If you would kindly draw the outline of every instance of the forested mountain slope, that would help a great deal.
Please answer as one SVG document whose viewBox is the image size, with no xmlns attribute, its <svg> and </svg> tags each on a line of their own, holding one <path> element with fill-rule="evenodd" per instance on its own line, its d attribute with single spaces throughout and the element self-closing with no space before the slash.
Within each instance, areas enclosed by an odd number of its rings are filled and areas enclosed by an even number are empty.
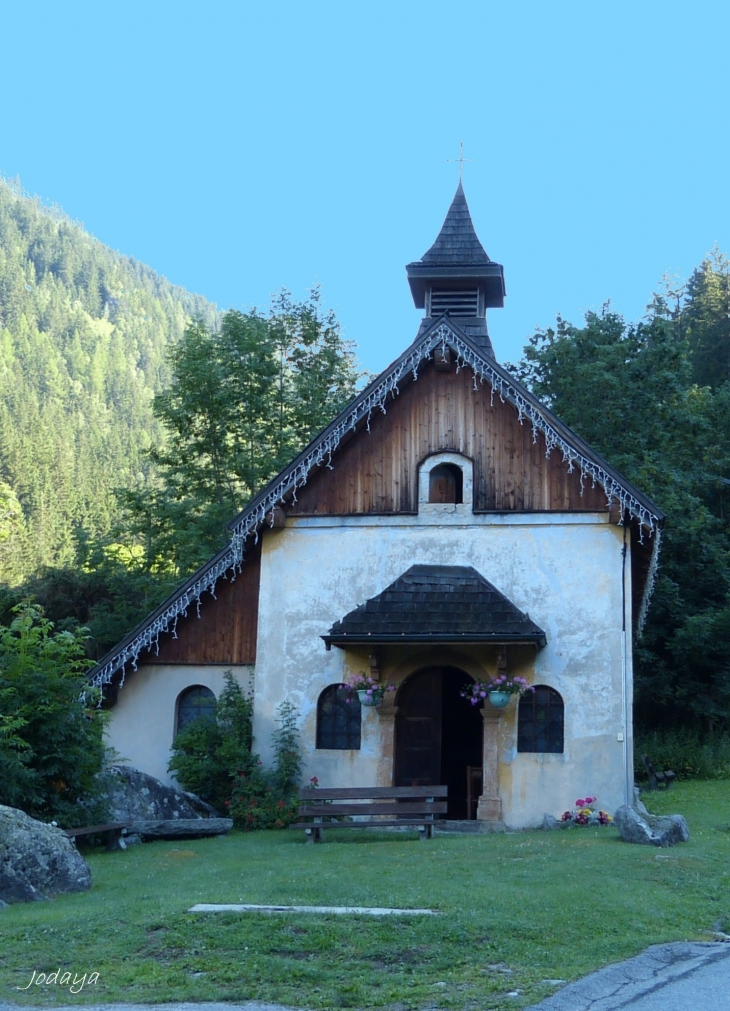
<svg viewBox="0 0 730 1011">
<path fill-rule="evenodd" d="M 44 207 L 39 200 L 22 195 L 17 186 L 0 179 L 0 582 L 15 583 L 45 565 L 63 565 L 73 561 L 75 530 L 91 538 L 106 533 L 116 514 L 115 487 L 139 486 L 150 465 L 143 452 L 153 443 L 159 444 L 162 430 L 152 411 L 152 399 L 169 378 L 165 352 L 170 342 L 178 339 L 192 316 L 212 323 L 216 310 L 210 302 L 173 285 L 144 265 L 103 245 L 56 209 Z"/>
</svg>

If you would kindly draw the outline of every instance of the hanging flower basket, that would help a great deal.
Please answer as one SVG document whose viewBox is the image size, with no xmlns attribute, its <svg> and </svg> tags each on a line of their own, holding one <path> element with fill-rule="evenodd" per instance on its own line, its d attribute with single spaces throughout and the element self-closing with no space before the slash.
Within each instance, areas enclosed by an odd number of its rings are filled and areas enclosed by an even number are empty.
<svg viewBox="0 0 730 1011">
<path fill-rule="evenodd" d="M 528 686 L 526 680 L 520 677 L 511 678 L 506 675 L 502 675 L 487 682 L 476 681 L 465 686 L 461 693 L 462 697 L 469 699 L 471 705 L 478 705 L 488 698 L 492 705 L 498 708 L 503 708 L 508 705 L 513 695 L 519 696 L 528 691 L 534 691 L 534 687 Z"/>
<path fill-rule="evenodd" d="M 363 673 L 358 673 L 349 675 L 346 682 L 351 689 L 355 691 L 358 696 L 361 705 L 371 707 L 379 705 L 386 693 L 395 690 L 395 686 L 384 684 Z"/>
<path fill-rule="evenodd" d="M 503 708 L 508 705 L 512 697 L 511 693 L 504 691 L 492 690 L 488 692 L 489 700 L 492 706 L 499 708 Z"/>
</svg>

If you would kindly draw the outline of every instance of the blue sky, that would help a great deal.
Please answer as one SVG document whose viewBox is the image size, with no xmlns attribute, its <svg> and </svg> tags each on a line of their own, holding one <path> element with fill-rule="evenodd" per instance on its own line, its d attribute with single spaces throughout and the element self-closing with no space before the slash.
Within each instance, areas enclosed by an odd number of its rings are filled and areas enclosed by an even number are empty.
<svg viewBox="0 0 730 1011">
<path fill-rule="evenodd" d="M 727 81 L 730 4 L 716 0 L 614 0 L 610 3 L 447 0 L 269 0 L 265 2 L 125 0 L 116 3 L 6 1 L 2 6 L 0 171 L 84 223 L 100 240 L 147 263 L 168 278 L 227 307 L 265 306 L 271 293 L 284 285 L 300 297 L 317 281 L 369 369 L 381 369 L 414 338 L 419 316 L 410 299 L 403 265 L 421 256 L 436 236 L 457 185 L 459 141 L 465 144 L 464 184 L 477 232 L 491 257 L 504 264 L 508 296 L 504 310 L 491 310 L 489 322 L 498 360 L 514 360 L 536 325 L 549 325 L 558 311 L 575 322 L 608 299 L 631 320 L 639 317 L 665 271 L 687 276 L 715 243 L 730 253 L 728 92 Z"/>
</svg>

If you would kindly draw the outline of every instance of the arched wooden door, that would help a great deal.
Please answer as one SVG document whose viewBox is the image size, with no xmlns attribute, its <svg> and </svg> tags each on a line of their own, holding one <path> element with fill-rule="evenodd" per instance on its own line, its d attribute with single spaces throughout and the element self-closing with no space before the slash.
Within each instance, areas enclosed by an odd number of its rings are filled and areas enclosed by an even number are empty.
<svg viewBox="0 0 730 1011">
<path fill-rule="evenodd" d="M 472 679 L 463 671 L 455 667 L 435 666 L 421 670 L 410 676 L 400 690 L 397 700 L 398 709 L 395 732 L 395 785 L 447 785 L 449 789 L 448 818 L 464 820 L 467 816 L 467 767 L 482 765 L 482 718 L 480 710 L 461 697 L 462 688 Z"/>
</svg>

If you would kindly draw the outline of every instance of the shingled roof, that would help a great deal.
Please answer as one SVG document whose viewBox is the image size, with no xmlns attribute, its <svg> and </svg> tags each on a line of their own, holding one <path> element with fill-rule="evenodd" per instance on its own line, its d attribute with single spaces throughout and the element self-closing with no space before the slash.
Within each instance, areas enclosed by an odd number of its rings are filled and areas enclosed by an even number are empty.
<svg viewBox="0 0 730 1011">
<path fill-rule="evenodd" d="M 434 266 L 445 266 L 483 264 L 492 262 L 483 247 L 475 231 L 462 185 L 460 181 L 457 190 L 436 241 L 422 257 L 420 262 Z"/>
<path fill-rule="evenodd" d="M 472 567 L 421 565 L 414 565 L 383 591 L 337 621 L 323 638 L 328 649 L 333 645 L 344 647 L 362 643 L 466 642 L 531 643 L 542 648 L 546 643 L 545 632 Z"/>
</svg>

